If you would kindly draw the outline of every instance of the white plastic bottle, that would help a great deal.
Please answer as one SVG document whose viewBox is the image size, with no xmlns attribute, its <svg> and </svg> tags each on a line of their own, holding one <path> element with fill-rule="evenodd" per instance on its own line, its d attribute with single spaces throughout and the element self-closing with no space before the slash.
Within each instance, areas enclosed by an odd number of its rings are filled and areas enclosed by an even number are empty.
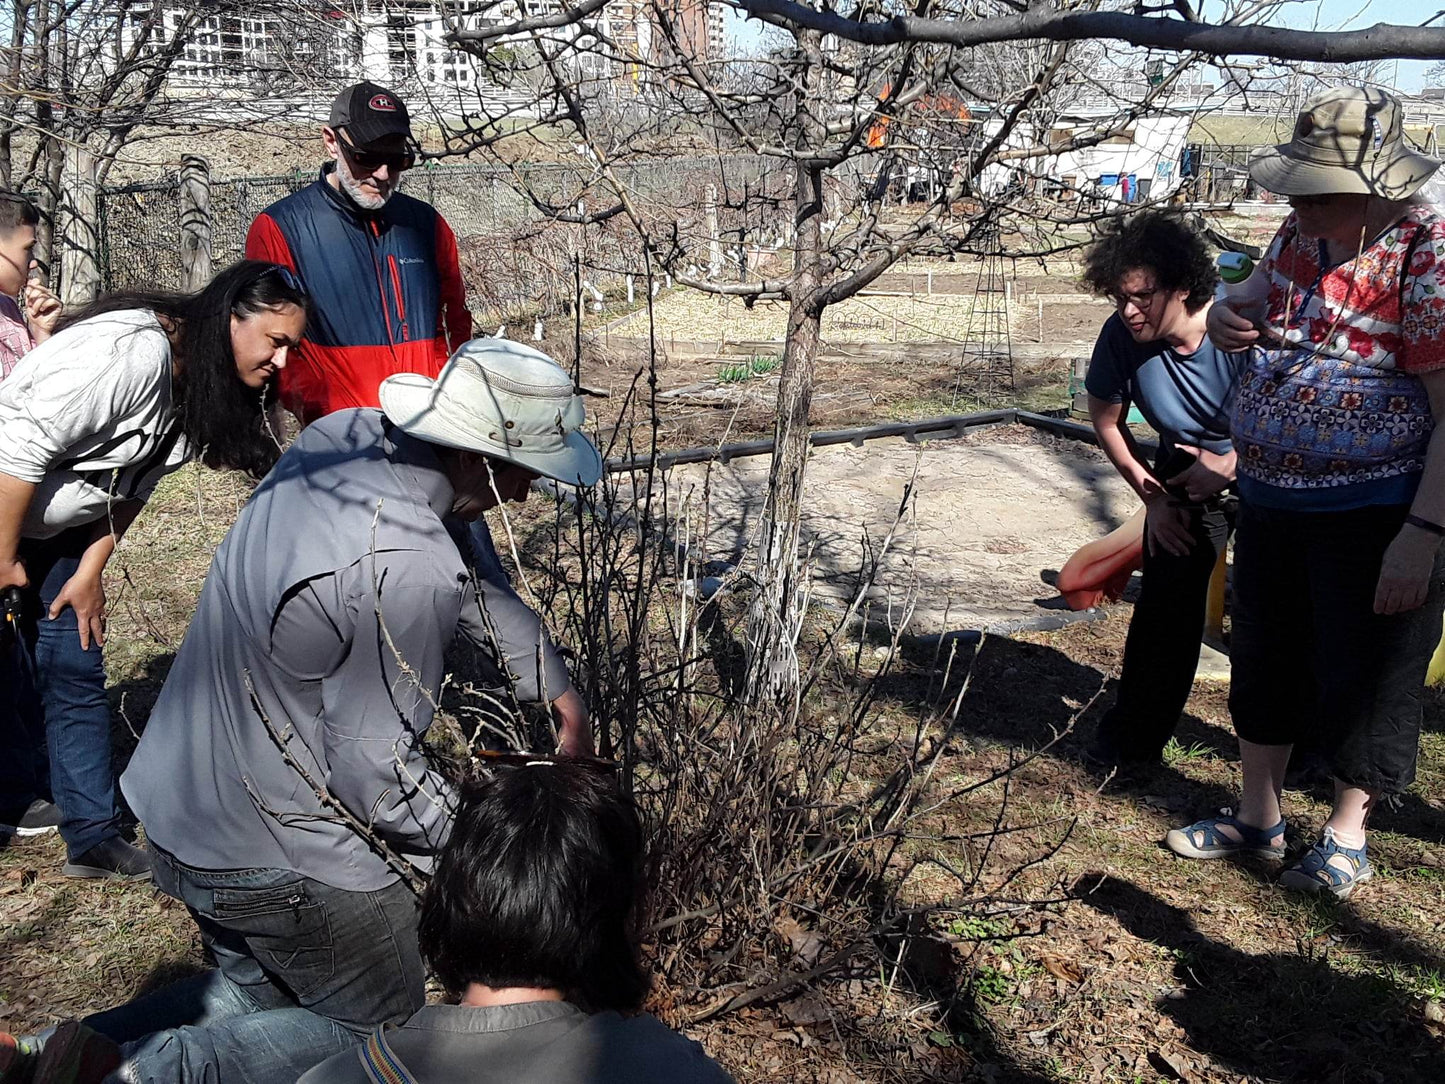
<svg viewBox="0 0 1445 1084">
<path fill-rule="evenodd" d="M 1220 254 L 1216 262 L 1220 282 L 1216 292 L 1216 301 L 1226 302 L 1237 312 L 1256 323 L 1264 319 L 1268 292 L 1268 283 L 1264 275 L 1254 275 L 1255 263 L 1246 253 L 1229 251 Z"/>
</svg>

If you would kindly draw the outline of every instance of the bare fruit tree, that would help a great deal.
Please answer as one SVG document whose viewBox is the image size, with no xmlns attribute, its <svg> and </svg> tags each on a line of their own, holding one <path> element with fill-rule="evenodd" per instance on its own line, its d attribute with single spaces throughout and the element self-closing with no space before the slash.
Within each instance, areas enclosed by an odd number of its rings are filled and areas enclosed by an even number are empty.
<svg viewBox="0 0 1445 1084">
<path fill-rule="evenodd" d="M 1038 256 L 1079 243 L 1080 228 L 1102 209 L 1053 183 L 1063 156 L 1120 136 L 1144 117 L 1173 112 L 1172 91 L 1191 67 L 1234 54 L 1331 63 L 1445 55 L 1445 29 L 1394 27 L 1335 33 L 1300 32 L 1277 27 L 1283 3 L 1230 0 L 1217 23 L 1205 23 L 1188 2 L 1108 11 L 1093 1 L 1036 7 L 995 0 L 813 6 L 788 0 L 733 0 L 730 10 L 771 26 L 746 60 L 722 54 L 707 22 L 721 6 L 674 0 L 586 0 L 539 17 L 509 19 L 506 3 L 453 21 L 450 41 L 482 60 L 504 42 L 537 93 L 533 116 L 544 118 L 590 162 L 587 193 L 565 204 L 589 208 L 580 221 L 626 220 L 649 263 L 690 288 L 787 310 L 772 467 L 756 562 L 748 637 L 750 694 L 773 700 L 796 695 L 799 671 L 795 653 L 808 574 L 800 553 L 799 512 L 808 452 L 808 424 L 825 314 L 911 255 L 978 254 L 1001 243 L 1012 257 Z M 700 152 L 717 156 L 716 190 L 722 209 L 663 214 L 617 179 L 621 164 Z M 488 128 L 486 94 L 479 90 L 469 130 L 455 132 L 459 147 Z M 761 160 L 770 184 L 736 184 L 743 159 Z M 1095 105 L 1088 124 L 1063 127 L 1058 118 L 1085 99 Z M 921 202 L 910 180 L 933 180 Z M 744 252 L 736 261 L 720 255 L 733 242 Z"/>
<path fill-rule="evenodd" d="M 118 3 L 106 0 L 11 0 L 0 9 L 0 169 L 0 185 L 33 194 L 42 212 L 36 255 L 50 265 L 63 248 L 70 282 L 64 286 L 69 299 L 84 299 L 96 290 L 94 194 L 128 146 L 143 138 L 246 128 L 281 116 L 294 106 L 294 97 L 335 75 L 334 24 L 346 15 L 345 4 L 321 5 L 303 0 L 251 3 L 227 0 L 205 3 Z"/>
</svg>

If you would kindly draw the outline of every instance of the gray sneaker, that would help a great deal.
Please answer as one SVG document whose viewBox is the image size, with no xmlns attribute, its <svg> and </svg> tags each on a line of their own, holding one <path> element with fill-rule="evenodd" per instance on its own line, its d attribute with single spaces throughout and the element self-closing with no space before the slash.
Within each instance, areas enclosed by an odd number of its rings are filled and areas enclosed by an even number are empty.
<svg viewBox="0 0 1445 1084">
<path fill-rule="evenodd" d="M 58 807 L 51 802 L 36 798 L 21 816 L 14 819 L 15 823 L 0 823 L 0 834 L 9 834 L 24 838 L 44 835 L 56 831 L 60 825 L 61 817 Z"/>
<path fill-rule="evenodd" d="M 62 872 L 66 877 L 136 881 L 148 880 L 151 875 L 151 861 L 149 853 L 128 843 L 119 837 L 111 837 L 63 865 Z"/>
</svg>

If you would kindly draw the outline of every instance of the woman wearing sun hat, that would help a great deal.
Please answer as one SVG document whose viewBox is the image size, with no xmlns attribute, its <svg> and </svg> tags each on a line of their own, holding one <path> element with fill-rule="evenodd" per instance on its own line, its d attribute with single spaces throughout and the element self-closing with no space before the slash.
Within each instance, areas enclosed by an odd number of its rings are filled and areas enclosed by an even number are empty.
<svg viewBox="0 0 1445 1084">
<path fill-rule="evenodd" d="M 1403 790 L 1414 780 L 1424 677 L 1445 609 L 1445 568 L 1439 551 L 1445 525 L 1445 382 L 1445 219 L 1416 194 L 1440 164 L 1405 145 L 1399 101 L 1379 90 L 1342 87 L 1318 94 L 1299 115 L 1292 140 L 1254 159 L 1249 174 L 1262 188 L 1288 196 L 1292 209 L 1257 270 L 1269 286 L 1266 312 L 1256 323 L 1223 304 L 1213 306 L 1207 326 L 1218 348 L 1249 353 L 1231 420 L 1241 501 L 1234 570 L 1231 713 L 1241 746 L 1243 793 L 1239 808 L 1168 833 L 1167 846 L 1187 858 L 1216 858 L 1245 852 L 1283 858 L 1285 825 L 1279 799 L 1292 745 L 1307 732 L 1322 749 L 1335 780 L 1334 806 L 1319 840 L 1281 876 L 1286 888 L 1345 896 L 1372 874 L 1366 851 L 1366 819 L 1377 799 Z"/>
</svg>

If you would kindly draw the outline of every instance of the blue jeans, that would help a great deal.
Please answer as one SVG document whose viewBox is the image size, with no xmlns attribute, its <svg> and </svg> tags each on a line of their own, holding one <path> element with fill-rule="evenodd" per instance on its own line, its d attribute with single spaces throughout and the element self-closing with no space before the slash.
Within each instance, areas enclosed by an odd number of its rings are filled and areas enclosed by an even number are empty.
<svg viewBox="0 0 1445 1084">
<path fill-rule="evenodd" d="M 102 649 L 92 641 L 89 651 L 80 649 L 77 615 L 68 607 L 53 621 L 44 617 L 55 598 L 75 572 L 91 531 L 87 526 L 46 541 L 25 541 L 20 550 L 32 585 L 24 591 L 23 645 L 7 648 L 0 672 L 13 695 L 0 696 L 0 762 L 6 762 L 0 778 L 0 807 L 22 811 L 36 798 L 52 797 L 62 816 L 60 831 L 72 859 L 118 834 L 111 738 L 111 722 Z"/>
<path fill-rule="evenodd" d="M 43 716 L 34 683 L 33 652 L 28 642 L 10 639 L 8 628 L 0 637 L 0 823 L 14 824 L 35 799 L 52 800 L 49 779 L 49 762 Z"/>
<path fill-rule="evenodd" d="M 424 1004 L 424 970 L 417 943 L 417 907 L 414 895 L 402 882 L 374 892 L 341 891 L 290 871 L 269 869 L 207 871 L 188 867 L 152 844 L 154 877 L 158 888 L 187 905 L 218 967 L 91 1018 L 84 1023 L 120 1044 L 126 1061 L 108 1081 L 151 1084 L 273 1084 L 293 1081 L 313 1065 L 351 1047 L 381 1024 L 402 1022 Z"/>
</svg>

